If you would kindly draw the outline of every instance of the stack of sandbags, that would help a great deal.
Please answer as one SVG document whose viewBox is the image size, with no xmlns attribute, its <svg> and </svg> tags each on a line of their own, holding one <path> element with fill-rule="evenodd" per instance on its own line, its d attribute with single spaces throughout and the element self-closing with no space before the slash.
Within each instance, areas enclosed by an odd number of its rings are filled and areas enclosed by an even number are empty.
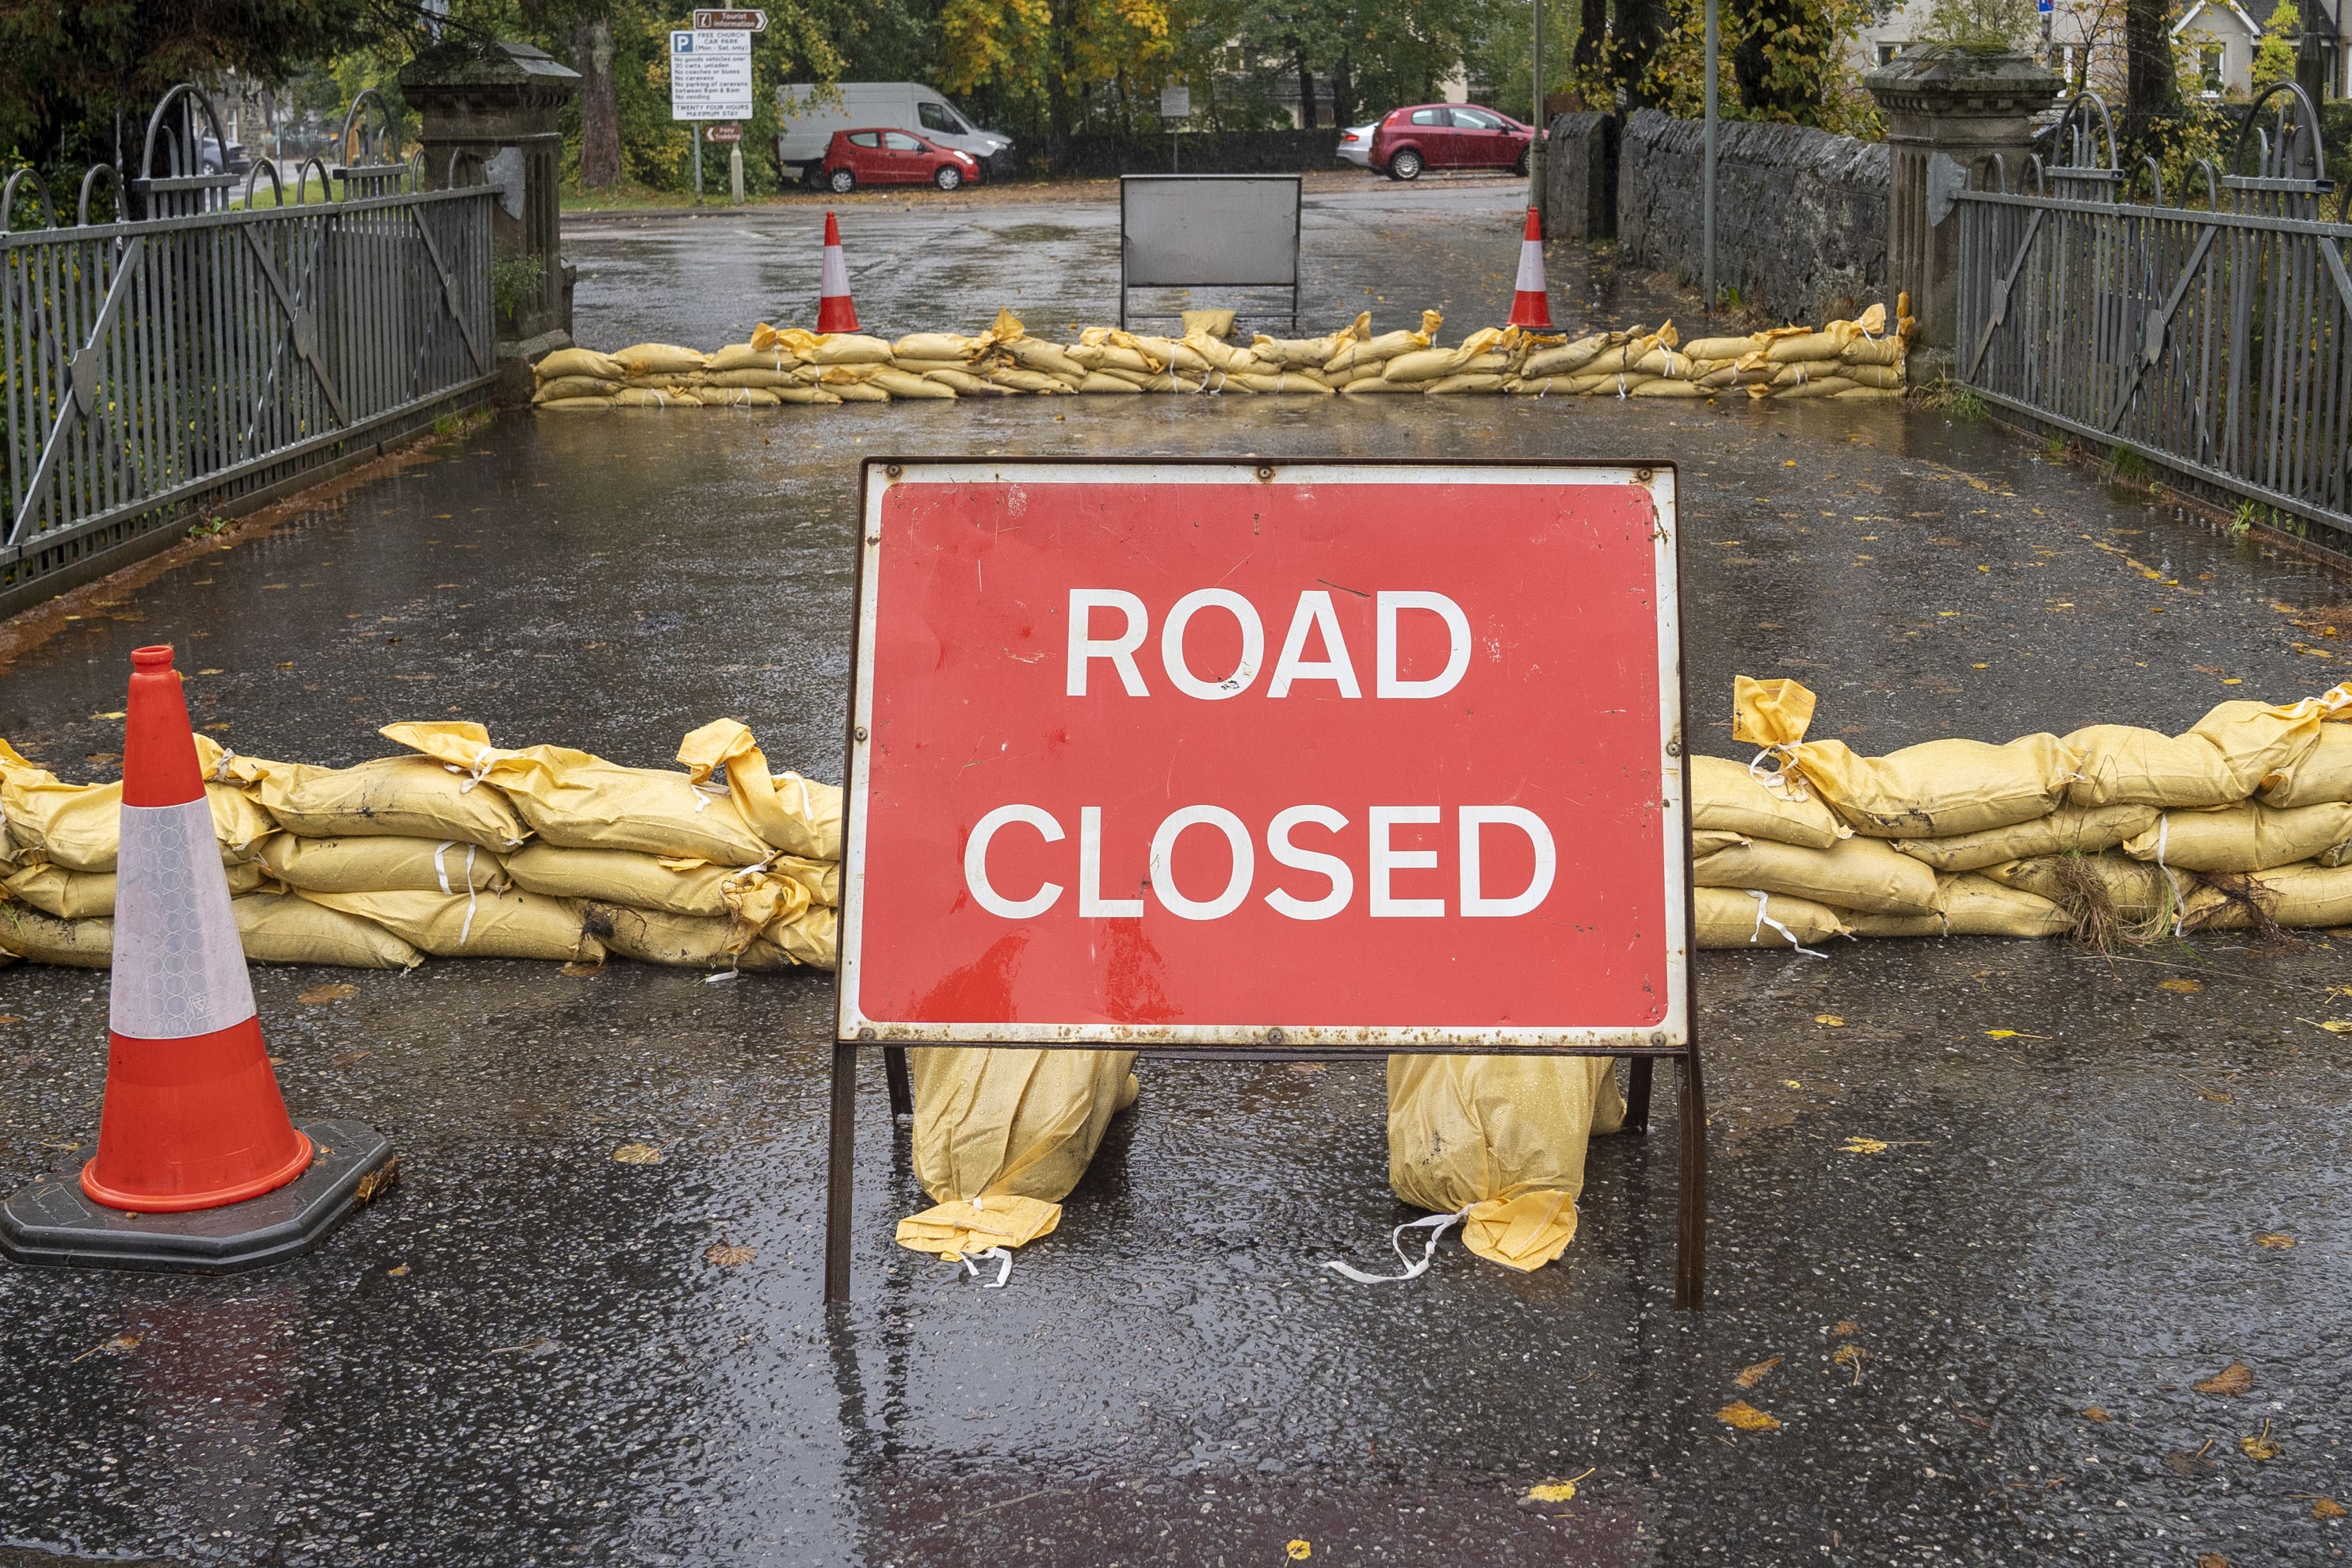
<svg viewBox="0 0 2352 1568">
<path fill-rule="evenodd" d="M 2292 705 L 2224 702 L 2180 737 L 2113 724 L 1999 745 L 1952 738 L 1864 758 L 1835 740 L 1806 740 L 1814 695 L 1794 681 L 1735 681 L 1734 738 L 1761 748 L 1748 765 L 1696 758 L 1691 783 L 1701 946 L 1804 945 L 1811 936 L 2078 935 L 2104 945 L 2205 928 L 2337 925 L 2352 919 L 2352 726 L 2325 722 L 2352 710 L 2352 685 Z"/>
<path fill-rule="evenodd" d="M 648 342 L 622 349 L 611 356 L 624 370 L 626 382 L 614 399 L 619 405 L 626 407 L 667 408 L 701 406 L 700 392 L 706 385 L 708 356 L 692 349 L 676 345 Z"/>
<path fill-rule="evenodd" d="M 603 410 L 620 406 L 620 395 L 628 386 L 628 372 L 616 358 L 577 347 L 561 350 L 545 356 L 533 366 L 535 385 L 533 405 L 561 411 Z"/>
<path fill-rule="evenodd" d="M 785 403 L 833 403 L 840 401 L 818 387 L 819 369 L 802 359 L 776 330 L 762 322 L 746 342 L 723 346 L 709 357 L 698 396 L 707 406 L 746 409 L 775 406 Z"/>
<path fill-rule="evenodd" d="M 239 756 L 196 737 L 247 956 L 260 961 L 405 967 L 425 956 L 527 957 L 598 963 L 611 951 L 649 962 L 735 970 L 834 965 L 839 899 L 840 790 L 789 772 L 773 775 L 746 727 L 721 719 L 689 735 L 678 753 L 686 772 L 628 768 L 564 747 L 497 748 L 476 724 L 394 725 L 383 733 L 413 750 L 339 769 Z M 110 962 L 114 858 L 121 785 L 64 785 L 0 743 L 0 800 L 8 819 L 0 851 L 0 952 L 47 962 L 103 967 Z"/>
</svg>

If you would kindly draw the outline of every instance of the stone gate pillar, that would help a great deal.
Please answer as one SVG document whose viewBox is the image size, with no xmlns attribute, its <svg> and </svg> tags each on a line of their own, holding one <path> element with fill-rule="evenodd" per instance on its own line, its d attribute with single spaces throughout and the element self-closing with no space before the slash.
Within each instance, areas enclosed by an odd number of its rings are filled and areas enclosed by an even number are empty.
<svg viewBox="0 0 2352 1568">
<path fill-rule="evenodd" d="M 479 178 L 499 192 L 493 217 L 493 247 L 499 264 L 524 257 L 535 265 L 538 290 L 497 316 L 499 361 L 526 364 L 572 340 L 569 275 L 560 255 L 561 110 L 578 89 L 579 75 L 532 46 L 512 42 L 479 43 L 449 41 L 423 51 L 398 73 L 402 95 L 421 110 L 425 183 L 428 189 L 448 186 L 455 160 L 458 183 L 471 183 L 470 160 L 479 160 Z M 520 381 L 528 396 L 528 373 Z"/>
<path fill-rule="evenodd" d="M 2032 118 L 2054 101 L 2064 84 L 2028 55 L 2008 52 L 1985 54 L 1930 44 L 1914 48 L 1864 76 L 1863 82 L 1886 114 L 1891 168 L 1888 233 L 1889 288 L 1908 292 L 1919 324 L 1918 347 L 1948 354 L 1954 346 L 1958 225 L 1953 216 L 1953 193 L 1969 185 L 1971 171 L 1998 152 L 2013 181 L 2030 150 Z"/>
</svg>

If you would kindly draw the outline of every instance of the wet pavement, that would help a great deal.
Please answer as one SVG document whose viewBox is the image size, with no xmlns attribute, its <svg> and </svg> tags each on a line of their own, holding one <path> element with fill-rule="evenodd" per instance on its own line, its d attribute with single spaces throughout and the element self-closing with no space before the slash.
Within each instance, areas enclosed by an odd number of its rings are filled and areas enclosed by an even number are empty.
<svg viewBox="0 0 2352 1568">
<path fill-rule="evenodd" d="M 2345 1051 L 2347 943 L 2315 936 L 2285 948 L 2231 937 L 2106 961 L 2057 944 L 1961 939 L 1702 959 L 1715 1180 L 1707 1311 L 1672 1311 L 1674 1129 L 1595 1141 L 1580 1236 L 1559 1264 L 1519 1277 L 1447 1245 L 1421 1281 L 1365 1290 L 1318 1266 L 1374 1260 L 1405 1210 L 1387 1192 L 1381 1068 L 1155 1063 L 1051 1235 L 992 1292 L 889 1243 L 891 1222 L 922 1206 L 871 1063 L 861 1086 L 855 1301 L 831 1322 L 818 1307 L 827 979 L 443 961 L 405 975 L 257 968 L 256 988 L 291 1108 L 369 1120 L 403 1151 L 405 1182 L 304 1260 L 223 1281 L 0 1270 L 0 1549 L 211 1563 L 1276 1563 L 1300 1540 L 1318 1563 L 2329 1563 L 2346 1541 L 2316 1500 L 2350 1503 Z M 838 777 L 856 461 L 879 451 L 1672 458 L 1683 465 L 1693 729 L 1726 753 L 1732 674 L 1800 675 L 1823 696 L 1815 728 L 1866 749 L 2117 719 L 2178 728 L 2225 696 L 2315 691 L 2342 665 L 2341 644 L 2281 612 L 2352 600 L 2342 581 L 2104 487 L 1989 428 L 1884 406 L 1705 410 L 1630 402 L 1221 399 L 1052 400 L 498 422 L 207 550 L 9 628 L 0 733 L 68 776 L 108 777 L 128 649 L 179 643 L 199 722 L 241 751 L 334 763 L 381 753 L 378 724 L 464 714 L 511 746 L 554 740 L 652 765 L 709 716 L 746 718 L 777 761 Z M 96 1125 L 107 1006 L 103 976 L 21 967 L 0 973 L 0 1185 L 75 1158 Z M 1510 214 L 1450 193 L 1348 266 L 1433 280 L 1382 291 L 1491 314 Z M 651 232 L 578 244 L 587 340 L 717 340 L 721 316 L 654 316 L 644 269 L 682 238 Z M 1036 284 L 1002 257 L 963 312 L 1094 298 L 1100 278 Z M 912 269 L 870 286 L 882 319 L 924 325 Z M 1738 1399 L 1781 1423 L 1750 1434 L 1715 1416 Z M 2234 1396 L 2194 1388 L 2236 1363 L 2251 1379 Z M 615 1164 L 622 1142 L 660 1145 L 659 1165 Z M 1572 1500 L 1528 1501 L 1528 1488 L 1574 1479 Z"/>
</svg>

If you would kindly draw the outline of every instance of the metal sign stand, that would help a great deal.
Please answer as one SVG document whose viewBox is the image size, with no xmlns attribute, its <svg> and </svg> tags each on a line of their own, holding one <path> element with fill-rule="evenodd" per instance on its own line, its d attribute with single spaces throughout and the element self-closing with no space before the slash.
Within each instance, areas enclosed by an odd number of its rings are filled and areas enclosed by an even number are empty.
<svg viewBox="0 0 2352 1568">
<path fill-rule="evenodd" d="M 1138 1055 L 1161 1061 L 1364 1063 L 1393 1054 L 1604 1056 L 1628 1058 L 1625 1130 L 1648 1131 L 1656 1061 L 1670 1059 L 1677 1070 L 1678 1158 L 1675 1306 L 1694 1312 L 1703 1307 L 1706 1214 L 1706 1112 L 1695 976 L 1686 949 L 1680 979 L 1685 1040 L 1677 1045 L 1654 1033 L 1647 1043 L 1507 1046 L 1395 1041 L 1358 1047 L 1287 1046 L 1281 1029 L 1265 1030 L 1263 1044 L 1123 1048 L 1099 1040 L 1042 1040 L 991 1042 L 1002 1049 L 1137 1050 Z M 883 1054 L 891 1116 L 910 1114 L 914 1109 L 905 1044 L 877 1040 L 869 1025 L 855 1038 L 835 1038 L 830 1058 L 824 1300 L 829 1309 L 849 1301 L 855 1182 L 855 1109 L 858 1051 L 862 1046 L 878 1046 Z M 1686 832 L 1682 845 L 1683 918 L 1686 940 L 1695 942 L 1696 927 L 1690 841 Z M 868 517 L 867 490 L 877 469 L 893 476 L 922 458 L 869 458 L 861 472 L 860 517 Z M 858 843 L 859 793 L 854 787 L 844 793 L 844 846 Z M 1687 714 L 1686 668 L 1677 621 L 1675 664 L 1675 713 Z M 866 535 L 860 549 L 853 601 L 866 602 L 866 578 L 878 533 Z M 866 739 L 853 690 L 845 752 L 855 758 Z M 855 632 L 852 671 L 864 672 L 869 628 L 861 615 Z M 1678 724 L 1665 745 L 1665 757 L 1681 760 L 1686 756 Z M 1679 577 L 1680 529 L 1673 533 L 1674 571 Z M 1531 461 L 1480 465 L 1543 468 L 1553 465 Z"/>
</svg>

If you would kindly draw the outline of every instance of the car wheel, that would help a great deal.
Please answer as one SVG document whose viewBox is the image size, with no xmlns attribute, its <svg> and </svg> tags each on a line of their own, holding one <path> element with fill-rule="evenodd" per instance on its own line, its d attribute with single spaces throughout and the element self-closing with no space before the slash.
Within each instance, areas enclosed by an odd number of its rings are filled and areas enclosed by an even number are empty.
<svg viewBox="0 0 2352 1568">
<path fill-rule="evenodd" d="M 1514 175 L 1523 179 L 1528 176 L 1530 156 L 1528 150 L 1522 149 L 1512 169 Z"/>
<path fill-rule="evenodd" d="M 838 194 L 847 194 L 855 189 L 856 182 L 854 173 L 847 168 L 835 168 L 826 177 L 826 184 L 833 193 Z"/>
<path fill-rule="evenodd" d="M 933 182 L 941 192 L 954 192 L 962 186 L 963 178 L 960 171 L 953 166 L 942 164 L 934 172 Z"/>
<path fill-rule="evenodd" d="M 1390 176 L 1395 180 L 1410 182 L 1418 178 L 1423 172 L 1424 166 L 1422 155 L 1411 149 L 1400 150 L 1392 156 L 1389 168 Z"/>
</svg>

